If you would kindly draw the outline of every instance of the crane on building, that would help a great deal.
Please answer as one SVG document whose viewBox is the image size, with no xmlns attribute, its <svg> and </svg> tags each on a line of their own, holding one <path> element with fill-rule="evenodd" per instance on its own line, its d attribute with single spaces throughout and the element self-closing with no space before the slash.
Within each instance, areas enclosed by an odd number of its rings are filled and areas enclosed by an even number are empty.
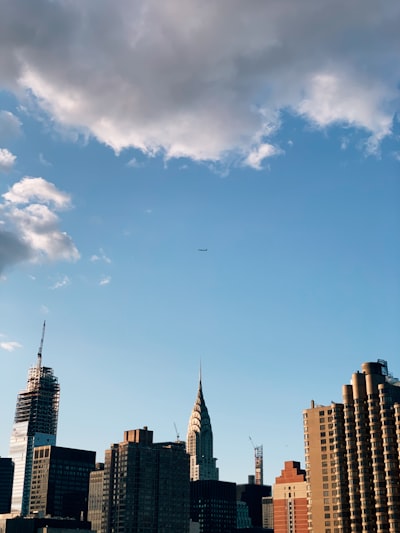
<svg viewBox="0 0 400 533">
<path fill-rule="evenodd" d="M 176 436 L 176 442 L 180 443 L 181 442 L 180 439 L 180 435 L 177 428 L 176 424 L 174 421 L 174 425 Z"/>
<path fill-rule="evenodd" d="M 45 330 L 46 321 L 44 321 L 42 330 L 42 334 L 37 356 L 38 356 L 37 366 L 40 367 L 41 367 L 42 356 L 43 344 L 44 340 Z"/>
<path fill-rule="evenodd" d="M 258 485 L 263 485 L 263 447 L 262 445 L 256 446 L 253 441 L 250 435 L 249 438 L 254 450 L 255 468 L 255 484 Z"/>
</svg>

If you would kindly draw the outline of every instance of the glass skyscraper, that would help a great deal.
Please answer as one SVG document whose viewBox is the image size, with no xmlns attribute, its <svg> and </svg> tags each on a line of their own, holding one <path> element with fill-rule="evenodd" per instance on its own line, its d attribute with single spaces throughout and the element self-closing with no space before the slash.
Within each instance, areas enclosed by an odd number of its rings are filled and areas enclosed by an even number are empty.
<svg viewBox="0 0 400 533">
<path fill-rule="evenodd" d="M 32 468 L 33 451 L 36 446 L 56 445 L 56 437 L 59 407 L 60 388 L 58 382 L 51 368 L 42 366 L 42 353 L 43 335 L 37 358 L 37 364 L 29 370 L 26 389 L 18 394 L 14 421 L 10 443 L 10 456 L 14 463 L 14 479 L 12 496 L 11 511 L 26 515 L 29 511 L 29 504 Z"/>
</svg>

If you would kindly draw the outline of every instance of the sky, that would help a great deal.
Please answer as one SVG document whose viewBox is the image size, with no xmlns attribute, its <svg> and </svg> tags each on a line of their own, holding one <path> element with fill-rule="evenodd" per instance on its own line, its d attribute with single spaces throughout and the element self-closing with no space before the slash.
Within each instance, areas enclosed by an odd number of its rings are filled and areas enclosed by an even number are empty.
<svg viewBox="0 0 400 533">
<path fill-rule="evenodd" d="M 204 394 L 214 432 L 214 449 L 221 480 L 245 483 L 254 470 L 254 445 L 264 447 L 264 482 L 272 484 L 288 459 L 304 462 L 302 411 L 311 405 L 341 402 L 341 388 L 365 361 L 386 360 L 393 375 L 400 376 L 400 90 L 400 2 L 363 0 L 220 0 L 216 2 L 193 0 L 36 0 L 0 0 L 0 377 L 0 455 L 7 456 L 17 394 L 25 388 L 28 369 L 35 364 L 44 321 L 43 365 L 52 367 L 62 386 L 57 445 L 96 451 L 100 462 L 111 443 L 122 441 L 124 430 L 149 426 L 156 442 L 186 438 L 187 426 L 197 393 L 200 367 Z"/>
</svg>

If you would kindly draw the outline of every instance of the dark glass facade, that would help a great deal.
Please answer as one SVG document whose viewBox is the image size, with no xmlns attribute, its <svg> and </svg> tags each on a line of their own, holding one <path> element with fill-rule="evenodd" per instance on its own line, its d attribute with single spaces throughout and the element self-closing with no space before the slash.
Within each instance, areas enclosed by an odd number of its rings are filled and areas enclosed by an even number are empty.
<svg viewBox="0 0 400 533">
<path fill-rule="evenodd" d="M 9 513 L 11 508 L 11 501 L 13 481 L 14 469 L 14 464 L 11 458 L 0 458 L 0 514 L 5 513 Z"/>
<path fill-rule="evenodd" d="M 199 480 L 190 482 L 191 494 L 190 499 L 191 503 L 190 510 L 190 517 L 193 522 L 199 523 L 200 529 L 200 533 L 230 533 L 236 530 L 236 521 L 237 517 L 236 504 L 236 484 L 232 483 L 215 480 Z"/>
<path fill-rule="evenodd" d="M 236 497 L 238 501 L 246 502 L 248 508 L 249 514 L 253 527 L 262 527 L 263 523 L 262 516 L 262 498 L 271 496 L 272 492 L 272 487 L 268 485 L 246 484 L 242 484 L 236 486 Z"/>
<path fill-rule="evenodd" d="M 95 452 L 54 446 L 42 446 L 34 449 L 30 506 L 30 513 L 37 512 L 53 516 L 80 519 L 87 519 L 87 513 L 90 472 L 95 469 Z"/>
</svg>

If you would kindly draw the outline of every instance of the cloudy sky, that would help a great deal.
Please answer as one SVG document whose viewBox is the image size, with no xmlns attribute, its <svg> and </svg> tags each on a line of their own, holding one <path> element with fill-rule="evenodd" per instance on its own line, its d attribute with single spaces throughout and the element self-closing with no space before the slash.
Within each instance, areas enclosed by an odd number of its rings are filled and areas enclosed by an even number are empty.
<svg viewBox="0 0 400 533">
<path fill-rule="evenodd" d="M 58 445 L 96 450 L 100 461 L 109 443 L 120 441 L 124 430 L 149 425 L 158 441 L 186 436 L 187 423 L 196 394 L 200 360 L 202 365 L 204 391 L 212 421 L 221 480 L 244 482 L 253 469 L 253 451 L 249 436 L 264 448 L 266 482 L 273 482 L 286 460 L 303 460 L 302 410 L 314 399 L 318 404 L 341 400 L 341 388 L 365 360 L 386 359 L 393 373 L 399 375 L 400 161 L 400 3 L 394 0 L 381 3 L 370 0 L 252 0 L 244 1 L 154 0 L 0 0 L 0 370 L 5 378 L 1 389 L 0 454 L 6 456 L 17 392 L 24 387 L 29 366 L 34 364 L 44 319 L 47 324 L 43 360 L 59 377 L 62 391 Z"/>
</svg>

